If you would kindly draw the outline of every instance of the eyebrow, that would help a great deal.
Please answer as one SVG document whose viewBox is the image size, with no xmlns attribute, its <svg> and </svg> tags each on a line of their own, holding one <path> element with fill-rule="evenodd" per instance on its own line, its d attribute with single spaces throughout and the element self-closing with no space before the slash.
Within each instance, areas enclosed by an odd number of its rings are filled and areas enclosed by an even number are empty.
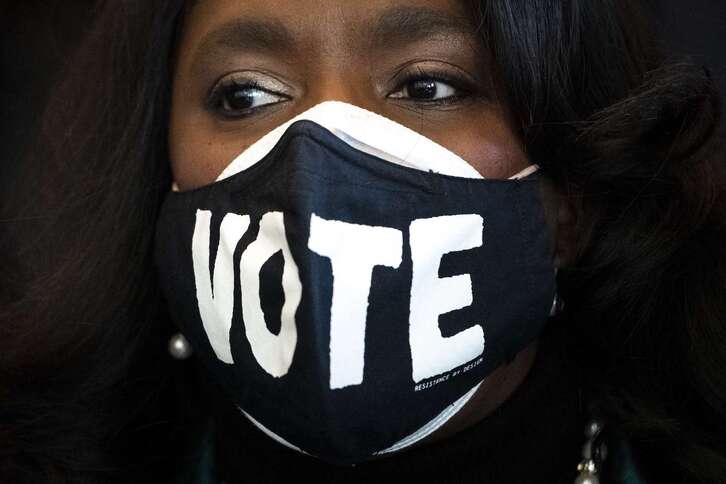
<svg viewBox="0 0 726 484">
<path fill-rule="evenodd" d="M 290 31 L 283 25 L 276 21 L 257 19 L 238 19 L 226 23 L 203 38 L 198 49 L 198 54 L 208 53 L 215 49 L 222 48 L 241 50 L 276 52 L 294 49 L 296 43 Z"/>
<path fill-rule="evenodd" d="M 474 30 L 466 18 L 438 10 L 420 7 L 399 6 L 386 9 L 373 21 L 363 26 L 362 33 L 369 49 L 391 49 L 433 37 L 472 34 Z M 214 56 L 219 50 L 252 51 L 263 52 L 280 56 L 289 56 L 297 53 L 297 43 L 294 34 L 277 20 L 247 18 L 229 21 L 205 36 L 202 40 L 196 54 L 196 59 L 203 59 Z"/>
<path fill-rule="evenodd" d="M 447 36 L 472 34 L 474 30 L 468 19 L 445 12 L 428 8 L 399 6 L 386 9 L 367 30 L 366 35 L 372 40 L 373 46 L 379 48 L 397 46 L 422 40 L 436 36 Z"/>
</svg>

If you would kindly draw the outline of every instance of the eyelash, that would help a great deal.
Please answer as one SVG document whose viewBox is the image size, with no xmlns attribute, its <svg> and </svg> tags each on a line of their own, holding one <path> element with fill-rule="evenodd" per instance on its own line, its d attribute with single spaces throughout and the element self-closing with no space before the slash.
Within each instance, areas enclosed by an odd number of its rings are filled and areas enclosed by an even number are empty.
<svg viewBox="0 0 726 484">
<path fill-rule="evenodd" d="M 210 111 L 223 117 L 236 119 L 250 116 L 259 111 L 270 107 L 282 101 L 267 103 L 260 106 L 244 109 L 238 112 L 242 114 L 231 114 L 222 109 L 226 100 L 225 96 L 235 90 L 261 92 L 267 95 L 289 99 L 289 96 L 274 91 L 264 87 L 258 81 L 250 79 L 242 80 L 233 79 L 227 80 L 223 80 L 214 86 L 205 104 Z"/>
<path fill-rule="evenodd" d="M 451 73 L 441 70 L 430 70 L 419 67 L 416 74 L 409 74 L 405 75 L 401 82 L 399 82 L 394 92 L 398 92 L 409 85 L 418 81 L 429 80 L 436 82 L 441 82 L 447 84 L 456 90 L 457 94 L 440 99 L 426 100 L 417 100 L 407 101 L 422 105 L 435 106 L 449 105 L 460 101 L 473 93 L 474 87 L 467 81 L 461 77 L 453 75 Z M 392 98 L 395 99 L 406 99 L 404 98 Z"/>
<path fill-rule="evenodd" d="M 247 118 L 258 112 L 271 107 L 284 101 L 279 101 L 239 110 L 233 114 L 225 110 L 224 105 L 226 101 L 225 96 L 236 90 L 260 92 L 266 95 L 277 97 L 289 100 L 289 96 L 266 88 L 257 81 L 250 79 L 238 80 L 233 78 L 228 80 L 222 80 L 212 88 L 205 104 L 208 110 L 224 118 L 231 119 Z M 471 83 L 462 78 L 440 70 L 430 70 L 418 67 L 415 74 L 404 75 L 402 79 L 397 85 L 393 93 L 397 93 L 418 81 L 426 80 L 444 83 L 452 87 L 458 93 L 441 99 L 419 100 L 403 97 L 391 97 L 387 94 L 387 98 L 404 100 L 402 101 L 429 107 L 455 104 L 475 92 Z"/>
</svg>

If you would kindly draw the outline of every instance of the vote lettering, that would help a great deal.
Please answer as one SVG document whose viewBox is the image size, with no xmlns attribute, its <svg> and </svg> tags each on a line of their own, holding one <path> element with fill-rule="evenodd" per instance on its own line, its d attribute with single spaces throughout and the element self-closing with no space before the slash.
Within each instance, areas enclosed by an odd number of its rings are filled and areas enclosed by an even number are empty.
<svg viewBox="0 0 726 484">
<path fill-rule="evenodd" d="M 256 361 L 272 377 L 282 377 L 290 370 L 297 343 L 296 311 L 301 300 L 302 288 L 298 266 L 291 253 L 285 233 L 284 218 L 282 212 L 268 212 L 261 217 L 257 238 L 242 251 L 239 267 L 233 267 L 232 254 L 251 224 L 249 215 L 225 214 L 219 228 L 219 240 L 213 270 L 209 263 L 212 212 L 197 209 L 192 244 L 193 265 L 199 313 L 210 344 L 218 359 L 227 364 L 234 364 L 229 340 L 234 306 L 234 270 L 239 272 L 245 334 Z M 482 246 L 483 218 L 476 214 L 461 214 L 412 220 L 408 228 L 413 269 L 410 295 L 409 340 L 412 368 L 412 380 L 416 383 L 464 364 L 483 354 L 485 341 L 482 327 L 477 323 L 454 335 L 443 338 L 438 323 L 439 315 L 471 305 L 473 300 L 471 277 L 467 273 L 439 279 L 438 268 L 441 257 L 448 253 Z M 363 225 L 322 218 L 312 213 L 307 249 L 330 260 L 334 280 L 330 305 L 330 390 L 363 383 L 365 340 L 369 295 L 374 267 L 381 266 L 397 269 L 401 264 L 403 249 L 403 233 L 396 228 Z M 284 265 L 280 283 L 285 297 L 280 316 L 281 325 L 278 335 L 268 331 L 260 299 L 260 271 L 265 262 L 278 253 L 282 254 Z M 425 358 L 434 352 L 451 358 Z"/>
</svg>

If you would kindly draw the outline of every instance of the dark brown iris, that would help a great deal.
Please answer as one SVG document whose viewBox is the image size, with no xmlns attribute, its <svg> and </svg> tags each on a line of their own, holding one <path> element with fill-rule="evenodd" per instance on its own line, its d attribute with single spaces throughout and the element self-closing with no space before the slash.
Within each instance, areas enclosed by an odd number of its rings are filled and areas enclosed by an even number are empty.
<svg viewBox="0 0 726 484">
<path fill-rule="evenodd" d="M 409 96 L 413 98 L 426 99 L 430 99 L 435 97 L 437 89 L 435 81 L 429 80 L 415 80 L 408 85 L 407 89 Z"/>
</svg>

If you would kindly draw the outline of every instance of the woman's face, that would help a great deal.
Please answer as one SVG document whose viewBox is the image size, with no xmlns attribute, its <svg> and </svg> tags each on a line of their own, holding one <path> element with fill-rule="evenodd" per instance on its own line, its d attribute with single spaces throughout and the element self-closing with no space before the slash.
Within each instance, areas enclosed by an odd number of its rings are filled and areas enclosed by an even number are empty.
<svg viewBox="0 0 726 484">
<path fill-rule="evenodd" d="M 187 15 L 177 50 L 169 136 L 172 174 L 181 191 L 212 183 L 233 158 L 270 130 L 324 100 L 341 100 L 380 114 L 425 135 L 467 160 L 486 178 L 508 178 L 530 165 L 508 120 L 506 109 L 495 101 L 488 63 L 471 19 L 462 2 L 447 0 L 369 0 L 362 2 L 342 0 L 199 0 Z M 471 425 L 500 405 L 522 381 L 533 361 L 534 344 L 490 375 L 464 409 L 452 420 L 420 443 L 436 440 Z"/>
<path fill-rule="evenodd" d="M 378 113 L 419 132 L 461 156 L 487 178 L 507 178 L 529 165 L 501 107 L 494 100 L 486 58 L 470 16 L 458 0 L 368 0 L 362 3 L 337 0 L 294 1 L 280 0 L 199 0 L 188 16 L 178 50 L 172 105 L 170 143 L 173 176 L 181 190 L 193 188 L 213 182 L 230 161 L 269 130 L 324 100 L 344 101 Z"/>
</svg>

